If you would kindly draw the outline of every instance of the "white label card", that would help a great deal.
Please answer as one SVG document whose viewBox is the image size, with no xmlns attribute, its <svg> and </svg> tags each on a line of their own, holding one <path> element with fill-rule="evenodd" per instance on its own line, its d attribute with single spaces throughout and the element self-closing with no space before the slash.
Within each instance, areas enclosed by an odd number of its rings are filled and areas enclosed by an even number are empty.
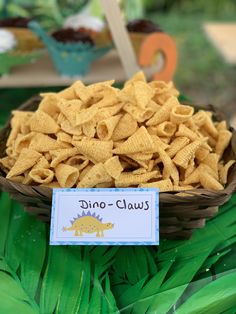
<svg viewBox="0 0 236 314">
<path fill-rule="evenodd" d="M 116 188 L 106 189 L 53 189 L 53 195 L 51 220 L 50 241 L 50 245 L 159 245 L 159 193 L 158 189 L 141 188 L 132 188 L 120 189 Z"/>
</svg>

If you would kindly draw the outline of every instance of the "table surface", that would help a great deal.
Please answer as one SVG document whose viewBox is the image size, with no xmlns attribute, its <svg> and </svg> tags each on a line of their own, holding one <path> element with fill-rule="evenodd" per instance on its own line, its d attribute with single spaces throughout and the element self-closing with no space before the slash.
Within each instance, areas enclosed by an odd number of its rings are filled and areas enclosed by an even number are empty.
<svg viewBox="0 0 236 314">
<path fill-rule="evenodd" d="M 66 86 L 72 84 L 76 80 L 81 79 L 86 84 L 90 84 L 94 82 L 109 80 L 114 79 L 118 82 L 124 82 L 126 79 L 126 75 L 116 50 L 113 49 L 100 59 L 92 63 L 89 73 L 82 77 L 74 77 L 72 78 L 60 76 L 55 69 L 51 59 L 47 53 L 46 53 L 34 63 L 18 66 L 12 69 L 11 73 L 0 78 L 0 88 L 9 87 L 33 87 Z M 155 72 L 158 72 L 163 67 L 164 61 L 161 54 L 158 59 L 158 63 L 153 67 L 142 69 L 146 73 L 147 78 L 151 78 Z"/>
<path fill-rule="evenodd" d="M 204 29 L 207 35 L 216 48 L 220 53 L 226 62 L 230 64 L 236 64 L 236 23 L 205 23 L 204 25 Z"/>
</svg>

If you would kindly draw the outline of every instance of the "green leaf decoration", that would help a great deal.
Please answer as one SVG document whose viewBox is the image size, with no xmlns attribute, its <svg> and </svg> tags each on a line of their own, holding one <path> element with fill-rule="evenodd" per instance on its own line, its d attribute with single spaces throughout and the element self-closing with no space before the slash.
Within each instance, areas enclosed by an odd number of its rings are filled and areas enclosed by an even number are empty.
<svg viewBox="0 0 236 314">
<path fill-rule="evenodd" d="M 0 195 L 1 213 L 2 218 L 3 216 L 4 218 L 5 219 L 0 219 L 0 228 L 1 232 L 0 243 L 0 254 L 3 255 L 4 255 L 5 250 L 5 246 L 8 233 L 8 231 L 10 220 L 10 215 L 11 211 L 9 209 L 11 206 L 11 202 L 7 194 L 3 193 L 1 194 Z"/>
<path fill-rule="evenodd" d="M 236 215 L 235 211 L 236 193 L 229 202 L 221 207 L 219 214 L 208 221 L 205 228 L 194 232 L 192 239 L 185 241 L 171 241 L 163 240 L 159 247 L 124 247 L 92 246 L 83 247 L 75 246 L 48 246 L 48 239 L 49 228 L 47 226 L 25 212 L 17 202 L 10 200 L 7 193 L 0 193 L 0 206 L 1 210 L 0 233 L 0 313 L 39 314 L 57 314 L 66 313 L 101 314 L 130 313 L 134 314 L 153 313 L 164 314 L 181 313 L 234 314 L 236 307 L 236 291 L 235 287 L 236 277 L 236 264 L 235 260 L 236 252 Z"/>
<path fill-rule="evenodd" d="M 210 283 L 193 295 L 181 306 L 177 309 L 176 314 L 186 314 L 184 313 L 199 314 L 207 313 L 210 314 L 221 313 L 227 310 L 236 305 L 236 291 L 235 287 L 236 277 L 236 270 L 234 273 L 222 276 L 222 277 Z"/>
<path fill-rule="evenodd" d="M 105 280 L 105 290 L 104 295 L 102 298 L 102 309 L 101 313 L 105 314 L 114 313 L 119 313 L 119 311 L 117 307 L 116 300 L 113 294 L 112 294 L 109 277 L 107 273 Z"/>
<path fill-rule="evenodd" d="M 0 311 L 1 313 L 16 314 L 14 313 L 25 314 L 35 314 L 40 312 L 31 304 L 29 299 L 27 295 L 22 288 L 18 282 L 7 273 L 3 271 L 0 271 L 0 301 L 1 299 Z"/>
<path fill-rule="evenodd" d="M 56 247 L 50 247 L 49 250 L 48 263 L 44 275 L 41 288 L 40 299 L 40 309 L 42 313 L 53 313 L 56 307 L 59 295 L 61 294 L 63 286 L 65 273 L 65 268 L 67 256 L 66 252 L 66 248 Z"/>
</svg>

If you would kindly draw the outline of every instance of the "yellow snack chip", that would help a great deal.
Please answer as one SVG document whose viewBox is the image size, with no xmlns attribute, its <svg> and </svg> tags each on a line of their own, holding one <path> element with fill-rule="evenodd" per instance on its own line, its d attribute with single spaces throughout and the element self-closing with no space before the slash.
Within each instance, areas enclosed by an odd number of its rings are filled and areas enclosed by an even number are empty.
<svg viewBox="0 0 236 314">
<path fill-rule="evenodd" d="M 149 126 L 156 125 L 168 120 L 169 119 L 171 110 L 176 106 L 180 104 L 179 103 L 176 97 L 172 96 L 170 97 L 169 97 L 167 101 L 154 115 L 151 119 L 146 122 L 146 125 Z"/>
<path fill-rule="evenodd" d="M 235 160 L 231 160 L 229 161 L 228 161 L 225 165 L 220 168 L 219 169 L 219 173 L 220 181 L 222 184 L 226 184 L 227 182 L 228 173 L 230 169 L 232 166 L 233 165 L 234 165 L 236 161 Z"/>
<path fill-rule="evenodd" d="M 59 127 L 52 117 L 46 113 L 40 110 L 37 110 L 33 115 L 30 120 L 30 127 L 31 131 L 39 132 L 47 134 L 54 134 L 58 132 L 59 131 Z"/>
<path fill-rule="evenodd" d="M 60 111 L 66 118 L 71 124 L 72 126 L 76 126 L 76 113 L 79 113 L 82 103 L 80 100 L 76 99 L 71 100 L 67 100 L 61 99 L 59 103 L 58 102 L 58 107 L 60 110 Z"/>
<path fill-rule="evenodd" d="M 157 178 L 159 176 L 157 171 L 151 171 L 153 172 L 148 172 L 141 174 L 135 174 L 128 172 L 122 172 L 118 179 L 115 180 L 115 186 L 118 187 L 123 187 L 136 186 L 142 183 L 149 181 L 150 179 Z"/>
<path fill-rule="evenodd" d="M 33 167 L 32 169 L 46 169 L 50 168 L 50 165 L 47 159 L 43 156 L 42 156 Z"/>
<path fill-rule="evenodd" d="M 108 182 L 99 183 L 94 187 L 99 188 L 110 188 L 114 187 L 114 183 L 115 182 L 112 181 Z"/>
<path fill-rule="evenodd" d="M 61 112 L 60 111 L 58 107 L 58 103 L 60 102 L 60 97 L 55 93 L 48 93 L 46 94 L 42 94 L 40 95 L 44 97 L 43 98 L 39 105 L 38 110 L 42 111 L 46 113 L 52 117 L 54 117 L 57 113 Z"/>
<path fill-rule="evenodd" d="M 153 153 L 136 153 L 132 154 L 129 154 L 126 156 L 130 158 L 139 164 L 141 166 L 146 169 L 148 168 L 148 165 L 150 160 L 153 156 Z"/>
<path fill-rule="evenodd" d="M 199 128 L 195 123 L 192 117 L 190 117 L 187 121 L 183 122 L 183 124 L 193 131 L 196 132 L 197 135 L 201 137 L 202 136 L 200 132 L 199 133 Z"/>
<path fill-rule="evenodd" d="M 173 191 L 173 185 L 170 179 L 164 179 L 166 180 L 162 180 L 149 183 L 143 183 L 139 185 L 139 187 L 144 188 L 158 188 L 160 191 L 161 192 Z"/>
<path fill-rule="evenodd" d="M 211 190 L 223 190 L 224 188 L 215 178 L 208 173 L 207 172 L 205 173 L 200 173 L 199 176 L 200 182 L 203 187 L 203 188 Z"/>
<path fill-rule="evenodd" d="M 52 189 L 57 188 L 61 188 L 60 184 L 56 181 L 51 182 L 46 184 L 45 183 L 41 185 L 43 185 L 44 186 Z"/>
<path fill-rule="evenodd" d="M 79 153 L 82 154 L 92 161 L 97 162 L 104 162 L 108 159 L 112 157 L 112 153 L 113 143 L 112 141 L 102 141 L 95 139 L 84 139 L 81 141 L 75 141 L 73 142 L 74 146 L 78 148 Z"/>
<path fill-rule="evenodd" d="M 42 184 L 46 184 L 51 183 L 54 177 L 54 172 L 52 170 L 48 169 L 40 168 L 36 168 L 38 169 L 32 169 L 29 174 L 29 175 L 34 182 Z"/>
<path fill-rule="evenodd" d="M 152 159 L 153 155 L 153 153 L 149 153 L 149 152 L 147 153 L 138 153 L 128 154 L 127 156 L 131 158 L 131 159 L 143 161 L 150 161 L 148 160 Z"/>
<path fill-rule="evenodd" d="M 155 164 L 155 160 L 151 159 L 150 161 L 149 159 L 147 171 L 150 172 L 152 171 Z"/>
<path fill-rule="evenodd" d="M 29 133 L 30 133 L 31 129 L 30 128 L 30 122 L 29 124 L 30 121 L 30 120 L 26 122 L 20 126 L 20 133 L 24 134 L 25 135 Z"/>
<path fill-rule="evenodd" d="M 171 140 L 171 138 L 169 137 L 159 137 L 162 142 L 166 144 L 169 144 Z"/>
<path fill-rule="evenodd" d="M 126 86 L 133 83 L 138 81 L 145 82 L 146 82 L 146 79 L 144 74 L 143 71 L 138 71 L 137 73 L 132 76 L 129 80 L 125 82 L 125 86 Z"/>
<path fill-rule="evenodd" d="M 176 125 L 173 123 L 168 121 L 164 121 L 166 122 L 163 122 L 156 127 L 156 135 L 160 136 L 169 137 L 173 136 L 176 130 Z"/>
<path fill-rule="evenodd" d="M 184 181 L 184 184 L 187 185 L 198 183 L 200 179 L 199 178 L 199 169 L 197 169 L 199 168 L 195 169 L 192 173 L 187 176 L 186 177 Z"/>
<path fill-rule="evenodd" d="M 193 158 L 191 159 L 190 159 L 187 169 L 186 169 L 184 174 L 184 178 L 187 178 L 192 172 L 193 174 L 193 172 L 196 168 L 196 166 L 194 158 Z"/>
<path fill-rule="evenodd" d="M 142 109 L 146 108 L 146 107 L 151 100 L 155 93 L 153 89 L 145 82 L 141 81 L 136 81 L 131 85 L 133 85 L 133 89 L 136 102 L 138 107 L 142 108 Z"/>
<path fill-rule="evenodd" d="M 155 101 L 151 100 L 150 101 L 147 106 L 147 108 L 152 110 L 153 112 L 157 112 L 161 107 L 161 105 L 157 104 Z"/>
<path fill-rule="evenodd" d="M 175 106 L 171 111 L 170 116 L 170 121 L 176 124 L 180 124 L 184 122 L 185 122 L 191 118 L 194 112 L 194 111 L 193 107 L 185 105 L 177 105 L 179 106 Z"/>
<path fill-rule="evenodd" d="M 128 103 L 124 105 L 123 109 L 128 113 L 138 122 L 143 122 L 149 119 L 153 116 L 154 112 L 151 108 L 144 108 L 146 109 L 139 108 L 135 105 L 130 103 Z"/>
<path fill-rule="evenodd" d="M 95 92 L 100 92 L 106 90 L 107 88 L 111 89 L 109 88 L 115 89 L 113 88 L 112 87 L 113 83 L 114 85 L 115 80 L 107 80 L 105 81 L 99 82 L 91 84 L 92 85 L 87 86 L 87 89 L 94 93 Z"/>
<path fill-rule="evenodd" d="M 204 111 L 201 110 L 199 111 L 198 112 L 194 114 L 192 118 L 195 124 L 199 127 L 203 126 L 205 123 L 207 116 Z"/>
<path fill-rule="evenodd" d="M 142 174 L 147 173 L 147 169 L 143 168 L 139 168 L 131 172 L 134 174 Z"/>
<path fill-rule="evenodd" d="M 186 137 L 190 139 L 192 141 L 196 140 L 198 137 L 198 135 L 193 131 L 187 127 L 183 124 L 180 124 L 178 130 L 175 135 L 177 137 Z"/>
<path fill-rule="evenodd" d="M 227 130 L 227 124 L 225 120 L 222 121 L 216 124 L 216 128 L 218 132 L 222 130 Z"/>
<path fill-rule="evenodd" d="M 75 93 L 75 97 L 73 98 L 78 98 L 84 102 L 84 103 L 88 103 L 88 102 L 93 96 L 93 92 L 89 88 L 84 85 L 82 81 L 77 81 L 72 85 L 73 87 L 73 92 Z"/>
<path fill-rule="evenodd" d="M 162 96 L 173 96 L 178 97 L 179 95 L 179 93 L 174 86 L 173 82 L 171 82 L 171 81 L 167 83 L 163 81 L 153 81 L 148 84 L 153 88 L 154 88 L 155 92 L 155 99 L 159 100 L 162 99 Z"/>
<path fill-rule="evenodd" d="M 69 120 L 65 119 L 60 123 L 60 124 L 63 131 L 72 135 L 78 135 L 78 136 L 82 135 L 82 129 L 81 125 L 76 126 L 72 126 Z"/>
<path fill-rule="evenodd" d="M 193 158 L 195 155 L 196 150 L 202 145 L 202 141 L 198 140 L 195 140 L 195 141 L 189 144 L 185 147 L 180 150 L 175 156 L 173 160 L 173 161 L 176 165 L 180 166 L 185 169 L 188 167 L 188 164 L 191 158 Z"/>
<path fill-rule="evenodd" d="M 19 156 L 14 165 L 8 173 L 7 176 L 7 178 L 9 178 L 23 174 L 25 171 L 31 168 L 32 168 L 42 155 L 36 151 L 32 149 L 23 148 Z"/>
<path fill-rule="evenodd" d="M 204 147 L 199 147 L 196 151 L 195 156 L 198 161 L 202 161 L 203 160 L 208 156 L 209 152 L 209 150 Z"/>
<path fill-rule="evenodd" d="M 63 90 L 56 94 L 60 97 L 68 100 L 77 99 L 76 94 L 75 89 L 79 86 L 84 84 L 80 81 L 76 81 L 74 84 L 67 88 Z"/>
<path fill-rule="evenodd" d="M 47 161 L 51 161 L 52 159 L 52 157 L 50 153 L 49 152 L 45 152 L 44 154 L 44 158 L 45 157 Z"/>
<path fill-rule="evenodd" d="M 178 137 L 173 140 L 169 146 L 166 151 L 169 157 L 171 157 L 171 158 L 175 156 L 177 152 L 183 148 L 187 145 L 188 145 L 190 141 L 189 138 L 182 136 L 184 137 Z"/>
<path fill-rule="evenodd" d="M 213 170 L 212 168 L 207 165 L 203 163 L 201 163 L 198 168 L 199 169 L 199 173 L 202 173 L 203 174 L 207 172 L 208 173 L 213 177 L 218 180 L 219 180 L 219 176 L 218 171 Z"/>
<path fill-rule="evenodd" d="M 82 155 L 78 155 L 71 157 L 66 161 L 66 165 L 67 164 L 78 169 L 80 171 L 84 169 L 89 163 L 89 160 L 85 157 Z M 80 175 L 81 177 L 81 174 Z"/>
<path fill-rule="evenodd" d="M 13 150 L 13 146 L 10 146 L 6 148 L 6 152 L 7 156 L 14 158 L 17 158 L 18 156 L 18 155 L 15 150 L 14 148 Z"/>
<path fill-rule="evenodd" d="M 99 109 L 93 120 L 97 123 L 98 122 L 102 120 L 104 120 L 119 113 L 123 106 L 123 104 L 119 103 L 118 104 L 111 106 Z"/>
<path fill-rule="evenodd" d="M 153 148 L 152 152 L 157 152 L 159 147 L 163 149 L 164 150 L 168 149 L 169 147 L 170 146 L 166 143 L 159 137 L 155 135 L 151 135 L 151 137 L 153 141 L 154 145 L 154 150 Z"/>
<path fill-rule="evenodd" d="M 65 148 L 73 148 L 73 145 L 67 142 L 59 141 L 61 140 L 57 139 L 57 143 L 58 143 L 60 147 Z"/>
<path fill-rule="evenodd" d="M 151 137 L 144 126 L 142 126 L 122 144 L 113 150 L 113 153 L 118 154 L 128 154 L 132 153 L 143 152 L 153 150 L 154 146 L 154 144 Z"/>
<path fill-rule="evenodd" d="M 127 138 L 134 134 L 136 131 L 138 127 L 137 121 L 128 113 L 125 113 L 121 118 L 115 128 L 112 135 L 112 140 L 115 141 L 116 141 Z"/>
<path fill-rule="evenodd" d="M 69 121 L 65 116 L 64 114 L 60 112 L 57 116 L 56 122 L 61 126 L 61 124 L 65 121 Z"/>
<path fill-rule="evenodd" d="M 47 135 L 45 135 L 41 133 L 36 133 L 34 137 L 32 139 L 30 143 L 29 148 L 38 152 L 47 152 L 50 150 L 58 149 L 61 148 L 57 141 Z"/>
<path fill-rule="evenodd" d="M 115 157 L 112 157 L 105 162 L 104 165 L 107 172 L 112 178 L 117 179 L 118 179 L 123 170 L 123 168 L 119 160 L 119 157 L 117 156 L 113 156 Z"/>
<path fill-rule="evenodd" d="M 211 168 L 207 165 L 202 163 L 188 176 L 187 175 L 184 181 L 184 184 L 190 184 L 199 183 L 200 181 L 200 176 L 204 176 L 204 174 L 208 173 L 210 176 L 217 180 L 218 180 L 218 173 L 217 173 Z"/>
<path fill-rule="evenodd" d="M 11 128 L 12 128 L 9 136 L 7 140 L 6 146 L 8 147 L 12 145 L 17 136 L 20 132 L 22 125 L 23 125 L 27 124 L 33 113 L 31 112 L 17 111 L 13 111 L 12 114 L 13 116 L 11 120 Z"/>
<path fill-rule="evenodd" d="M 20 176 L 15 176 L 11 177 L 11 181 L 18 183 L 24 183 L 24 181 L 25 177 L 22 175 Z"/>
<path fill-rule="evenodd" d="M 92 120 L 88 122 L 83 124 L 82 127 L 82 132 L 86 137 L 93 138 L 95 136 L 96 132 L 96 122 L 94 118 L 93 120 Z"/>
<path fill-rule="evenodd" d="M 55 169 L 55 175 L 61 187 L 70 188 L 71 188 L 75 185 L 78 180 L 79 176 L 79 172 L 77 168 L 62 163 L 58 165 L 57 165 Z"/>
<path fill-rule="evenodd" d="M 216 173 L 218 173 L 218 166 L 219 158 L 220 156 L 218 154 L 214 153 L 209 153 L 202 161 L 202 163 L 207 165 L 208 166 Z"/>
<path fill-rule="evenodd" d="M 100 183 L 106 183 L 111 181 L 112 179 L 110 175 L 107 172 L 104 165 L 101 163 L 97 163 L 99 164 L 94 165 L 84 176 L 79 183 L 78 182 L 77 188 L 91 188 L 95 186 Z"/>
<path fill-rule="evenodd" d="M 140 164 L 128 157 L 124 155 L 120 155 L 120 157 L 121 163 L 124 169 L 131 169 L 136 168 L 140 166 Z M 144 163 L 146 167 L 147 168 L 146 164 Z M 124 163 L 126 164 L 123 164 Z"/>
<path fill-rule="evenodd" d="M 109 107 L 113 106 L 113 109 L 116 105 L 120 105 L 116 95 L 117 94 L 113 93 L 111 94 L 109 89 L 108 94 L 105 93 L 101 99 L 92 106 L 97 109 L 103 108 L 101 109 L 107 109 L 103 107 Z M 122 105 L 123 107 L 123 104 Z"/>
<path fill-rule="evenodd" d="M 158 151 L 160 159 L 162 162 L 164 166 L 163 173 L 163 179 L 167 179 L 172 178 L 175 185 L 178 185 L 179 181 L 179 174 L 177 169 L 175 165 L 171 159 L 165 151 L 159 147 Z"/>
<path fill-rule="evenodd" d="M 0 168 L 4 170 L 6 172 L 8 172 L 14 165 L 16 161 L 15 158 L 14 158 L 7 156 L 0 159 Z"/>
<path fill-rule="evenodd" d="M 57 136 L 57 140 L 61 141 L 59 142 L 64 142 L 71 143 L 72 141 L 72 136 L 63 131 L 59 131 L 56 135 Z"/>
<path fill-rule="evenodd" d="M 76 156 L 74 155 L 78 154 L 78 149 L 74 147 L 73 148 L 63 149 L 56 150 L 54 151 L 50 151 L 53 157 L 54 154 L 55 158 L 53 158 L 50 166 L 53 168 L 55 168 L 57 165 L 71 157 Z"/>
<path fill-rule="evenodd" d="M 186 185 L 178 186 L 174 185 L 173 187 L 173 191 L 180 191 L 191 190 L 195 188 L 191 185 Z"/>
<path fill-rule="evenodd" d="M 217 139 L 218 135 L 218 131 L 215 126 L 211 118 L 211 117 L 208 116 L 206 112 L 205 115 L 206 113 L 206 119 L 204 124 L 203 127 L 207 132 L 208 133 L 214 138 Z"/>
<path fill-rule="evenodd" d="M 20 153 L 23 148 L 29 148 L 29 146 L 33 137 L 34 137 L 36 133 L 32 132 L 26 135 L 18 134 L 17 138 L 15 140 L 14 145 L 14 149 L 16 153 Z"/>
<path fill-rule="evenodd" d="M 87 166 L 86 166 L 80 171 L 79 180 L 81 181 L 87 173 L 94 165 L 94 163 L 93 165 L 90 161 Z"/>
<path fill-rule="evenodd" d="M 232 133 L 230 131 L 226 130 L 220 130 L 219 133 L 218 139 L 216 144 L 215 151 L 220 157 L 222 156 L 225 150 L 228 146 L 230 142 L 232 135 Z"/>
<path fill-rule="evenodd" d="M 121 115 L 115 115 L 117 116 L 113 116 L 105 120 L 100 121 L 97 125 L 97 136 L 102 140 L 110 140 L 113 134 L 114 130 L 116 127 L 121 117 Z"/>
<path fill-rule="evenodd" d="M 91 107 L 87 109 L 83 109 L 78 113 L 76 115 L 76 126 L 81 125 L 90 121 L 94 118 L 98 111 L 98 109 L 93 107 Z"/>
</svg>

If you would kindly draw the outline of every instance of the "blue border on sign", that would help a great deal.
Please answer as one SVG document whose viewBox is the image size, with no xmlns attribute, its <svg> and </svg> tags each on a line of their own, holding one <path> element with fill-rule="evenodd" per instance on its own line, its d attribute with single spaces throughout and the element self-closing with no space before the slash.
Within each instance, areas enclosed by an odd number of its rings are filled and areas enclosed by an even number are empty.
<svg viewBox="0 0 236 314">
<path fill-rule="evenodd" d="M 79 245 L 83 246 L 85 245 L 89 246 L 90 245 L 96 245 L 109 246 L 107 245 L 115 246 L 142 245 L 140 246 L 155 245 L 159 245 L 159 189 L 157 188 L 63 188 L 59 189 L 53 189 L 52 204 L 51 216 L 50 237 L 50 245 Z M 100 242 L 93 241 L 89 242 L 85 241 L 79 241 L 75 242 L 67 241 L 56 241 L 52 240 L 54 236 L 55 213 L 56 211 L 56 194 L 59 192 L 80 192 L 78 191 L 85 192 L 126 192 L 130 191 L 135 192 L 144 192 L 155 191 L 155 242 L 141 242 L 137 241 L 133 242 L 112 242 L 108 241 Z"/>
</svg>

